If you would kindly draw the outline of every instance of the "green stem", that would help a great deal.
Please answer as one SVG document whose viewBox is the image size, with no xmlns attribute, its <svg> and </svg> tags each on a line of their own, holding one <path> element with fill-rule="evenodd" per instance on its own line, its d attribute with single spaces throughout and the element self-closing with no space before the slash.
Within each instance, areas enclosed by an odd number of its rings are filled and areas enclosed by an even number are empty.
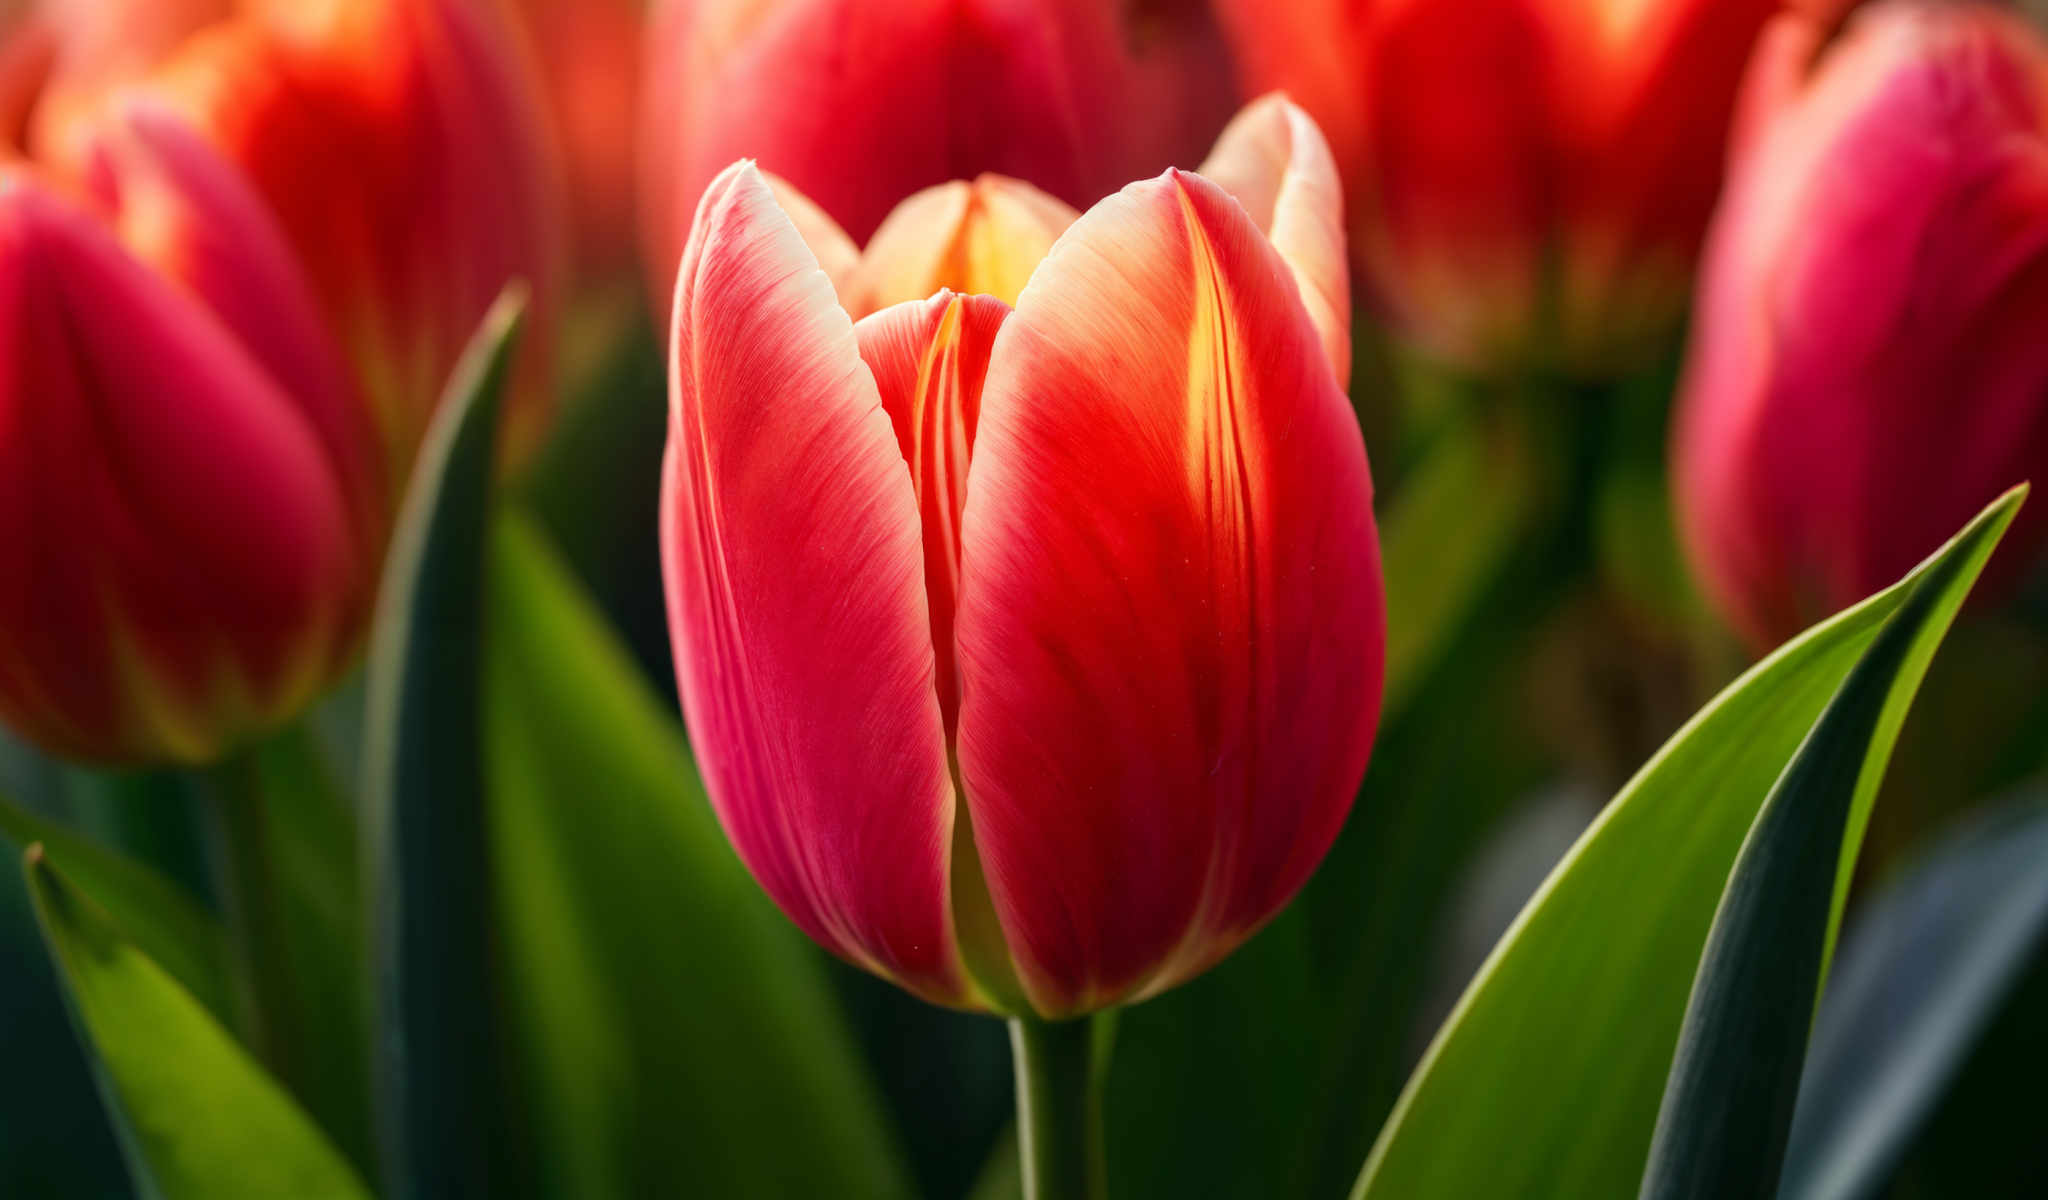
<svg viewBox="0 0 2048 1200">
<path fill-rule="evenodd" d="M 285 1050 L 284 1028 L 291 1010 L 291 997 L 286 993 L 288 952 L 278 885 L 273 872 L 269 825 L 258 752 L 250 749 L 226 760 L 207 771 L 205 796 L 211 818 L 220 895 L 232 948 L 241 1008 L 244 1039 L 260 1060 L 281 1071 Z"/>
<path fill-rule="evenodd" d="M 1025 1200 L 1103 1200 L 1107 1193 L 1102 1131 L 1102 1092 L 1114 1013 L 1093 1022 L 1086 1019 L 1049 1023 L 1029 1017 L 1012 1018 L 1009 1023 L 1015 1068 L 1019 1146 Z"/>
</svg>

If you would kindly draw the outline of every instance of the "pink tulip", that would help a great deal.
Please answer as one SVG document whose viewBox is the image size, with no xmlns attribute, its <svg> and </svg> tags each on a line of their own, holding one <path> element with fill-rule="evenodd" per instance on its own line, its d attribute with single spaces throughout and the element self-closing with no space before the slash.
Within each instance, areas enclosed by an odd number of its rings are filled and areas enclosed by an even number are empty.
<svg viewBox="0 0 2048 1200">
<path fill-rule="evenodd" d="M 266 361 L 245 346 L 230 323 L 126 253 L 98 219 L 17 168 L 0 168 L 0 632 L 0 718 L 47 749 L 100 760 L 198 762 L 299 710 L 352 651 L 367 592 L 368 566 L 349 488 L 319 413 L 295 397 L 288 354 Z M 284 333 L 279 344 L 318 345 L 320 328 L 284 329 L 297 317 L 288 285 L 276 311 L 258 318 Z M 257 279 L 267 266 L 258 253 L 237 268 Z"/>
<path fill-rule="evenodd" d="M 898 201 L 921 188 L 991 172 L 1023 180 L 1073 205 L 1087 205 L 1135 176 L 1192 160 L 1229 115 L 1234 98 L 1226 52 L 1206 4 L 1179 0 L 1137 8 L 1090 0 L 659 0 L 650 19 L 641 145 L 642 234 L 651 293 L 665 301 L 699 196 L 720 168 L 743 155 L 794 184 L 858 240 L 867 240 Z"/>
<path fill-rule="evenodd" d="M 1998 493 L 2023 480 L 2048 480 L 2048 45 L 2020 19 L 1988 6 L 1900 2 L 1867 7 L 1814 62 L 1825 31 L 1801 16 L 1780 19 L 1759 54 L 1729 193 L 1712 233 L 1673 445 L 1680 522 L 1695 565 L 1722 613 L 1758 647 L 1768 646 L 1902 575 Z M 2038 510 L 2023 515 L 1993 569 L 2010 575 L 2037 553 L 2047 529 Z"/>
<path fill-rule="evenodd" d="M 1207 969 L 1273 916 L 1306 880 L 1338 831 L 1363 773 L 1377 717 L 1384 650 L 1383 600 L 1365 447 L 1296 277 L 1327 277 L 1343 245 L 1294 239 L 1331 262 L 1291 259 L 1226 191 L 1200 175 L 1171 171 L 1102 200 L 1055 239 L 1015 303 L 945 290 L 853 319 L 770 185 L 750 163 L 720 173 L 700 203 L 676 287 L 662 542 L 681 699 L 711 800 L 743 860 L 787 914 L 826 948 L 939 1004 L 1061 1017 L 1152 995 Z M 1281 148 L 1251 193 L 1300 222 L 1316 196 L 1336 202 L 1333 176 L 1307 187 L 1315 155 Z"/>
</svg>

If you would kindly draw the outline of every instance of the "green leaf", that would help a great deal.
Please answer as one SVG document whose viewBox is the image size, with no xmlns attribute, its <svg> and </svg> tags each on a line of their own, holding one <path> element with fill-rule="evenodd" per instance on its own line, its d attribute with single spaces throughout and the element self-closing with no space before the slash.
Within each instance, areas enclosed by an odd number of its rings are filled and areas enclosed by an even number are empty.
<svg viewBox="0 0 2048 1200">
<path fill-rule="evenodd" d="M 227 932 L 253 999 L 256 1019 L 242 1028 L 244 1041 L 293 1092 L 357 1165 L 366 1170 L 374 1163 L 367 1078 L 369 1062 L 362 910 L 352 809 L 303 724 L 286 730 L 207 772 L 218 860 L 224 867 L 223 893 Z"/>
<path fill-rule="evenodd" d="M 367 1197 L 369 1193 L 337 1150 L 198 999 L 123 934 L 109 914 L 68 881 L 37 845 L 26 853 L 26 876 L 43 934 L 60 971 L 75 1024 L 95 1063 L 98 1080 L 139 1189 L 144 1195 L 168 1198 Z"/>
<path fill-rule="evenodd" d="M 2024 975 L 2048 962 L 2048 789 L 2037 789 L 1967 823 L 1864 906 L 1849 932 L 1816 1020 L 1779 1192 L 1797 1200 L 1842 1200 L 1876 1195 Z"/>
<path fill-rule="evenodd" d="M 103 905 L 125 938 L 133 942 L 218 1019 L 232 1024 L 237 1012 L 226 936 L 220 924 L 188 893 L 147 866 L 52 821 L 0 799 L 0 834 L 23 848 L 40 842 L 47 862 L 60 869 Z"/>
<path fill-rule="evenodd" d="M 671 708 L 654 695 L 535 526 L 508 512 L 497 529 L 492 554 L 486 729 L 505 979 L 537 1117 L 535 1156 L 546 1192 L 567 1195 L 665 1195 L 680 1183 L 704 1195 L 891 1197 L 910 1191 L 879 1097 L 862 1068 L 828 986 L 822 956 L 769 902 L 737 860 L 712 814 Z"/>
<path fill-rule="evenodd" d="M 395 1198 L 470 1193 L 491 1188 L 494 1151 L 511 1139 L 501 1137 L 491 957 L 490 868 L 480 736 L 484 559 L 494 473 L 496 418 L 524 305 L 524 291 L 507 288 L 473 339 L 427 432 L 388 553 L 369 653 L 363 784 L 364 857 L 373 900 L 369 924 L 373 986 L 373 1086 L 386 1193 Z"/>
<path fill-rule="evenodd" d="M 1813 1013 L 1863 829 L 1903 720 L 1937 647 L 2009 520 L 2017 499 L 2003 513 L 1985 518 L 1962 536 L 1961 550 L 1932 564 L 1863 655 L 1772 789 L 1741 848 L 1725 886 L 1694 981 L 1644 1174 L 1640 1195 L 1665 1200 L 1768 1193 L 1777 1185 Z"/>
<path fill-rule="evenodd" d="M 1636 1190 L 1697 963 L 1729 872 L 1765 798 L 1815 721 L 1894 614 L 1933 576 L 1960 597 L 2018 504 L 2010 494 L 1906 579 L 1796 638 L 1736 681 L 1682 729 L 1616 797 L 1542 887 L 1489 957 L 1413 1073 L 1356 1184 L 1353 1197 L 1612 1196 Z M 1837 911 L 1847 872 L 1837 871 L 1830 907 Z M 1852 847 L 1867 812 L 1850 817 Z M 1917 679 L 1924 657 L 1901 675 Z"/>
</svg>

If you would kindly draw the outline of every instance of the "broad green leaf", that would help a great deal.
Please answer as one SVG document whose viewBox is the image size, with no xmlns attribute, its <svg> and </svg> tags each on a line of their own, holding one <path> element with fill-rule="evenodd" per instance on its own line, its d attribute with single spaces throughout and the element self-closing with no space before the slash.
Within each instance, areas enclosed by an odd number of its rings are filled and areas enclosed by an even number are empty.
<svg viewBox="0 0 2048 1200">
<path fill-rule="evenodd" d="M 511 1140 L 500 1131 L 501 1094 L 496 1072 L 490 865 L 480 732 L 484 560 L 495 462 L 496 419 L 524 304 L 524 291 L 508 290 L 485 319 L 458 368 L 426 434 L 388 552 L 369 652 L 363 786 L 364 855 L 373 904 L 369 925 L 373 987 L 373 1083 L 386 1194 L 395 1198 L 482 1193 L 493 1185 L 491 1166 Z"/>
<path fill-rule="evenodd" d="M 1766 798 L 1734 862 L 1697 968 L 1640 1191 L 1659 1200 L 1766 1194 L 1778 1182 L 1812 1016 L 1863 829 L 1904 718 L 1932 657 L 2010 518 L 2010 507 L 1963 534 L 1960 551 L 1932 564 L 1860 659 Z"/>
<path fill-rule="evenodd" d="M 1358 1178 L 1353 1197 L 1614 1196 L 1636 1191 L 1696 966 L 1731 866 L 1766 796 L 1815 721 L 1886 624 L 1924 582 L 1954 560 L 1981 558 L 2009 520 L 2019 497 L 2010 494 L 1908 578 L 1801 635 L 1746 673 L 1689 722 L 1612 801 L 1531 901 L 1485 963 L 1418 1065 Z M 1950 580 L 1966 588 L 1975 567 Z M 1830 904 L 1838 909 L 1844 872 Z M 1862 822 L 1851 818 L 1851 847 Z"/>
<path fill-rule="evenodd" d="M 99 1085 L 141 1193 L 171 1199 L 364 1197 L 370 1194 L 339 1152 L 198 999 L 125 936 L 110 916 L 52 865 L 38 844 L 26 854 L 26 876 L 45 939 L 60 970 L 75 1024 L 95 1063 Z"/>
<path fill-rule="evenodd" d="M 533 524 L 509 512 L 496 529 L 491 559 L 486 737 L 506 988 L 537 1120 L 534 1154 L 545 1192 L 561 1195 L 663 1195 L 683 1186 L 702 1195 L 891 1197 L 910 1191 L 877 1091 L 863 1071 L 826 981 L 822 956 L 766 899 L 732 853 L 703 793 L 676 717 L 652 692 Z"/>
<path fill-rule="evenodd" d="M 1943 842 L 1861 909 L 1846 938 L 1817 1016 L 1779 1193 L 1795 1200 L 1846 1200 L 1876 1195 L 2025 973 L 2048 964 L 2048 790 L 2036 789 L 1976 819 Z"/>
<path fill-rule="evenodd" d="M 0 799 L 0 834 L 22 848 L 40 842 L 47 861 L 70 877 L 108 911 L 126 939 L 137 945 L 218 1019 L 232 1024 L 237 1014 L 226 938 L 218 922 L 187 893 L 147 866 L 60 825 Z"/>
</svg>

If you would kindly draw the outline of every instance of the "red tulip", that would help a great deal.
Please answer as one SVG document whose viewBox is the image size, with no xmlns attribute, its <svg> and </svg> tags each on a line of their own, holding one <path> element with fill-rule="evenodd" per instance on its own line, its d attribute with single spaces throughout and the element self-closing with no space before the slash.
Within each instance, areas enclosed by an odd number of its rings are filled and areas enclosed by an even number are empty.
<svg viewBox="0 0 2048 1200">
<path fill-rule="evenodd" d="M 1228 116 L 1233 101 L 1226 54 L 1205 5 L 1183 1 L 1145 6 L 1145 12 L 1088 0 L 663 0 L 650 21 L 646 100 L 642 108 L 642 231 L 651 291 L 665 299 L 699 196 L 722 166 L 745 155 L 794 184 L 862 242 L 899 200 L 920 188 L 992 172 L 1023 180 L 1073 205 L 1087 205 L 1135 176 L 1192 159 Z"/>
<path fill-rule="evenodd" d="M 391 514 L 425 423 L 462 346 L 502 284 L 518 275 L 547 284 L 550 177 L 512 46 L 483 0 L 90 2 L 43 0 L 0 46 L 0 127 L 10 136 L 5 238 L 0 251 L 0 468 L 7 476 L 0 551 L 0 717 L 51 751 L 113 762 L 205 762 L 289 719 L 354 658 Z M 529 401 L 514 411 L 530 439 L 542 410 Z"/>
<path fill-rule="evenodd" d="M 2024 479 L 2048 480 L 2048 45 L 2018 18 L 1988 6 L 1889 2 L 1866 8 L 1811 67 L 1823 31 L 1802 17 L 1783 17 L 1758 55 L 1750 120 L 1709 246 L 1673 449 L 1681 523 L 1694 561 L 1722 612 L 1760 647 L 1895 580 L 2000 492 Z M 2038 510 L 2024 515 L 1993 567 L 2010 573 L 2038 549 L 2047 530 Z"/>
<path fill-rule="evenodd" d="M 384 440 L 384 473 L 394 489 L 403 485 L 415 448 L 455 360 L 503 284 L 517 276 L 534 285 L 544 319 L 560 258 L 559 198 L 539 89 L 492 0 L 112 0 L 42 0 L 40 21 L 56 43 L 55 61 L 25 133 L 27 154 L 80 188 L 109 186 L 101 146 L 109 119 L 140 98 L 188 128 L 246 175 L 286 237 L 358 375 L 358 388 Z M 513 443 L 535 442 L 546 418 L 545 334 L 532 338 L 527 388 L 508 415 Z"/>
<path fill-rule="evenodd" d="M 945 290 L 852 320 L 762 174 L 744 162 L 719 175 L 702 199 L 677 281 L 662 544 L 682 703 L 713 804 L 743 859 L 786 913 L 825 947 L 937 1003 L 1060 1016 L 1149 996 L 1210 967 L 1272 916 L 1305 881 L 1339 829 L 1363 772 L 1377 716 L 1384 649 L 1383 602 L 1365 447 L 1294 275 L 1316 267 L 1287 258 L 1226 192 L 1202 176 L 1173 171 L 1104 199 L 1059 236 L 1015 304 Z M 1282 209 L 1305 203 L 1302 188 L 1264 181 Z"/>
<path fill-rule="evenodd" d="M 348 486 L 318 413 L 298 400 L 288 353 L 266 360 L 250 350 L 228 321 L 124 252 L 100 221 L 17 168 L 0 168 L 0 648 L 0 718 L 52 751 L 106 760 L 198 762 L 298 711 L 354 648 L 368 568 Z M 299 315 L 288 278 L 275 278 L 279 308 L 257 317 L 281 335 L 278 346 L 318 346 L 320 327 L 286 329 Z M 269 265 L 260 251 L 235 267 L 253 284 Z"/>
<path fill-rule="evenodd" d="M 1539 0 L 1228 0 L 1221 5 L 1245 81 L 1254 89 L 1284 88 L 1328 131 L 1351 203 L 1350 240 L 1367 301 L 1382 317 L 1431 355 L 1480 371 L 1551 370 L 1592 376 L 1620 369 L 1663 347 L 1683 314 L 1696 250 L 1719 184 L 1727 125 L 1744 63 L 1761 25 L 1782 0 L 1638 0 L 1632 3 Z"/>
</svg>

